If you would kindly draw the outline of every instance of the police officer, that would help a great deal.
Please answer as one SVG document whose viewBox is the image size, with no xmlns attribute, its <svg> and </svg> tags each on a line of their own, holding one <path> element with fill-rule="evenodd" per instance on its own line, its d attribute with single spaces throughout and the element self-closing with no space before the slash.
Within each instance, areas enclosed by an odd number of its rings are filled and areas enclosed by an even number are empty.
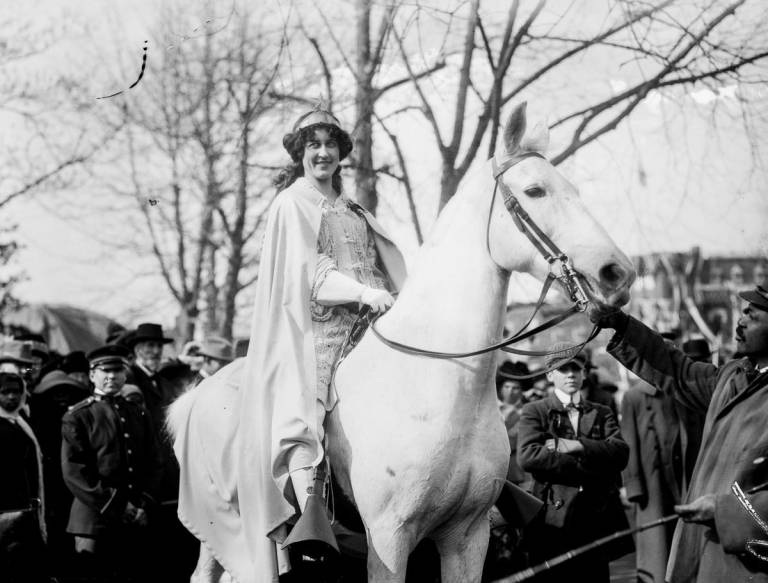
<svg viewBox="0 0 768 583">
<path fill-rule="evenodd" d="M 156 436 L 150 416 L 143 406 L 123 399 L 119 393 L 127 379 L 128 351 L 119 345 L 107 345 L 89 353 L 90 378 L 94 386 L 94 395 L 71 407 L 62 420 L 62 470 L 64 481 L 74 496 L 66 532 L 75 536 L 75 547 L 84 569 L 100 579 L 143 580 L 136 567 L 144 561 L 137 561 L 135 556 L 145 554 L 140 544 L 148 538 L 144 532 L 150 519 L 162 468 Z"/>
</svg>

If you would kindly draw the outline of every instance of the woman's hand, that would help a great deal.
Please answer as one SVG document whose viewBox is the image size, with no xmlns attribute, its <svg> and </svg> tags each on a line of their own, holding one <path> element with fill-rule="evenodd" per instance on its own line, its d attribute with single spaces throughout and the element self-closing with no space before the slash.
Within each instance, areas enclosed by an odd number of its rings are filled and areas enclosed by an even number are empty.
<svg viewBox="0 0 768 583">
<path fill-rule="evenodd" d="M 394 299 L 388 291 L 369 287 L 365 287 L 360 294 L 360 302 L 371 307 L 372 311 L 376 313 L 384 311 L 393 305 Z"/>
</svg>

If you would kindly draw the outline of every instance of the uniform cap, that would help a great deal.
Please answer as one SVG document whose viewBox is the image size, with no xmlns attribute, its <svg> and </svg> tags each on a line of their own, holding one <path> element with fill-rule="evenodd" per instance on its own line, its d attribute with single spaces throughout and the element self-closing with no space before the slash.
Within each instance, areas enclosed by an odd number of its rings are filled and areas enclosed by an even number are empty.
<svg viewBox="0 0 768 583">
<path fill-rule="evenodd" d="M 128 358 L 129 354 L 128 350 L 122 346 L 115 344 L 109 344 L 91 351 L 87 356 L 91 369 L 101 366 L 114 365 L 129 366 L 129 362 Z"/>
</svg>

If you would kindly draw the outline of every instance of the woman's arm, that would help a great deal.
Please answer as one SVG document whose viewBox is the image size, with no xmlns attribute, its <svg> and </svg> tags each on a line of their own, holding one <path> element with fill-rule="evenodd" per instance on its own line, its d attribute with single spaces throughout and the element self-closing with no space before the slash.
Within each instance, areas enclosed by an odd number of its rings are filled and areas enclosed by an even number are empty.
<svg viewBox="0 0 768 583">
<path fill-rule="evenodd" d="M 318 276 L 313 291 L 313 298 L 319 305 L 330 306 L 354 302 L 359 302 L 370 306 L 376 311 L 381 311 L 390 307 L 394 302 L 392 296 L 385 290 L 376 289 L 362 284 L 350 277 L 339 272 L 330 258 L 321 254 L 318 258 Z"/>
</svg>

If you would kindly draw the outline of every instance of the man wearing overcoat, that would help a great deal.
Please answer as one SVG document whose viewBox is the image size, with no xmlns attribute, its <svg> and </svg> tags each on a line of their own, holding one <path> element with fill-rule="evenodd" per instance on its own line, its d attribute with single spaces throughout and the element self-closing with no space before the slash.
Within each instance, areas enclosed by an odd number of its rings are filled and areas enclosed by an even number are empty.
<svg viewBox="0 0 768 583">
<path fill-rule="evenodd" d="M 155 504 L 161 468 L 156 437 L 149 414 L 143 407 L 118 396 L 126 380 L 128 363 L 125 349 L 116 345 L 107 345 L 88 354 L 91 369 L 90 378 L 94 385 L 94 394 L 70 408 L 62 419 L 62 436 L 61 459 L 64 482 L 74 496 L 66 531 L 75 536 L 75 547 L 84 566 L 99 576 L 108 578 L 117 573 L 139 575 L 135 572 L 137 552 L 143 554 L 141 544 L 146 537 L 145 529 Z"/>
<path fill-rule="evenodd" d="M 141 323 L 125 342 L 132 348 L 135 360 L 130 369 L 130 379 L 142 391 L 144 403 L 153 423 L 162 462 L 162 474 L 158 494 L 158 506 L 150 536 L 153 555 L 151 559 L 157 565 L 156 576 L 168 583 L 187 582 L 196 564 L 199 542 L 180 522 L 177 515 L 177 506 L 179 487 L 179 467 L 173 452 L 171 439 L 165 428 L 165 417 L 168 406 L 183 392 L 186 383 L 178 382 L 177 372 L 190 369 L 185 365 L 161 366 L 164 345 L 174 342 L 171 338 L 165 337 L 161 324 L 151 323 Z"/>
<path fill-rule="evenodd" d="M 534 479 L 533 494 L 545 503 L 543 511 L 523 535 L 531 563 L 536 564 L 629 526 L 619 498 L 620 472 L 627 463 L 628 448 L 621 436 L 617 422 L 609 407 L 584 400 L 580 392 L 584 379 L 585 356 L 566 344 L 554 345 L 546 363 L 548 379 L 554 383 L 554 392 L 545 398 L 525 405 L 519 422 L 518 461 L 523 470 L 531 473 Z M 633 550 L 631 539 L 624 539 L 571 560 L 538 576 L 536 582 L 588 581 L 592 583 L 609 583 L 609 562 Z"/>
<path fill-rule="evenodd" d="M 738 294 L 747 302 L 736 328 L 737 357 L 720 367 L 708 363 L 696 362 L 681 351 L 664 343 L 662 338 L 637 320 L 620 311 L 610 310 L 594 310 L 590 317 L 599 325 L 617 330 L 607 349 L 617 360 L 649 383 L 671 393 L 682 404 L 706 414 L 701 449 L 694 468 L 685 504 L 674 507 L 682 520 L 678 521 L 667 570 L 667 580 L 677 583 L 768 582 L 768 563 L 751 555 L 747 541 L 768 538 L 732 492 L 732 484 L 737 481 L 753 507 L 764 520 L 768 515 L 768 342 L 768 290 L 758 285 L 754 290 Z"/>
</svg>

